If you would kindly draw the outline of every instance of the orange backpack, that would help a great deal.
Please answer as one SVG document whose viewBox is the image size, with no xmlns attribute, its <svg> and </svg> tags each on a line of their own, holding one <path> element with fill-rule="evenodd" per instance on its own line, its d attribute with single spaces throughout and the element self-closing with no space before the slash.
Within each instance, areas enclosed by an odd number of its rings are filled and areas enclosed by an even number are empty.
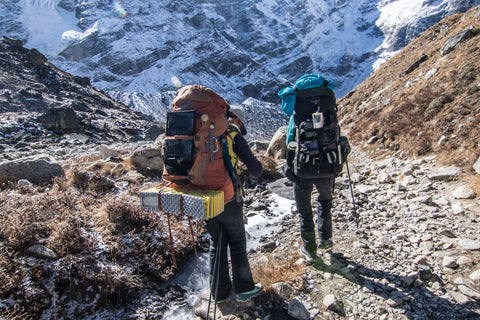
<svg viewBox="0 0 480 320">
<path fill-rule="evenodd" d="M 207 87 L 199 85 L 189 85 L 178 90 L 172 103 L 172 111 L 167 113 L 167 126 L 165 142 L 163 148 L 164 168 L 163 179 L 182 186 L 189 183 L 201 189 L 212 190 L 223 190 L 225 203 L 234 197 L 233 184 L 225 165 L 221 140 L 221 136 L 227 132 L 228 122 L 226 115 L 228 104 L 223 98 Z"/>
</svg>

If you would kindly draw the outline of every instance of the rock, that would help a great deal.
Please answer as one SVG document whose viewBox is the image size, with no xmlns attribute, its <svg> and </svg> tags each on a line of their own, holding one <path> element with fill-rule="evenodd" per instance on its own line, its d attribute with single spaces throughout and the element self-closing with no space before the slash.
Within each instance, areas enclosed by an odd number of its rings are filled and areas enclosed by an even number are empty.
<svg viewBox="0 0 480 320">
<path fill-rule="evenodd" d="M 455 234 L 451 231 L 447 229 L 443 229 L 438 233 L 449 238 L 456 238 Z"/>
<path fill-rule="evenodd" d="M 362 241 L 355 241 L 353 245 L 354 249 L 365 249 L 369 248 L 368 244 Z"/>
<path fill-rule="evenodd" d="M 127 173 L 124 178 L 125 180 L 131 183 L 141 183 L 145 178 L 145 176 L 138 172 L 131 171 Z"/>
<path fill-rule="evenodd" d="M 463 185 L 461 186 L 456 188 L 452 191 L 452 195 L 457 199 L 473 199 L 476 197 L 476 193 L 471 189 L 467 186 Z"/>
<path fill-rule="evenodd" d="M 377 181 L 380 183 L 384 184 L 389 183 L 393 183 L 393 180 L 389 173 L 386 171 L 382 171 L 378 174 L 377 179 Z"/>
<path fill-rule="evenodd" d="M 458 268 L 459 264 L 458 266 L 457 260 L 455 257 L 451 256 L 445 256 L 443 259 L 442 266 L 448 268 L 453 268 L 451 269 Z"/>
<path fill-rule="evenodd" d="M 21 179 L 25 179 L 35 184 L 40 184 L 51 183 L 55 177 L 65 177 L 65 174 L 62 168 L 58 163 L 54 162 L 47 158 L 39 158 L 41 159 L 23 160 L 19 160 L 0 163 L 0 182 L 8 181 L 10 180 L 17 181 Z"/>
<path fill-rule="evenodd" d="M 100 145 L 99 147 L 99 151 L 102 158 L 102 159 L 106 159 L 110 157 L 117 157 L 119 152 L 112 149 L 111 149 L 104 145 Z"/>
<path fill-rule="evenodd" d="M 457 261 L 460 266 L 462 267 L 472 265 L 474 264 L 474 260 L 471 258 L 467 256 L 460 256 Z"/>
<path fill-rule="evenodd" d="M 281 127 L 280 127 L 272 138 L 268 147 L 266 151 L 266 154 L 272 157 L 277 160 L 280 159 L 284 159 L 286 154 L 286 142 L 287 126 L 283 126 Z"/>
<path fill-rule="evenodd" d="M 33 66 L 40 66 L 46 63 L 47 62 L 47 58 L 35 48 L 31 48 L 33 49 L 29 49 L 25 56 L 26 58 L 28 63 Z"/>
<path fill-rule="evenodd" d="M 460 292 L 469 297 L 475 299 L 480 299 L 480 292 L 467 285 L 463 284 L 459 284 L 461 285 L 458 285 L 458 290 L 459 288 Z"/>
<path fill-rule="evenodd" d="M 469 275 L 469 278 L 474 281 L 479 282 L 480 282 L 480 269 L 479 269 L 475 271 Z"/>
<path fill-rule="evenodd" d="M 406 175 L 408 176 L 404 176 L 401 182 L 401 185 L 405 187 L 410 186 L 408 185 L 413 185 L 417 183 L 417 181 L 415 177 L 410 175 Z"/>
<path fill-rule="evenodd" d="M 33 187 L 33 185 L 29 180 L 25 179 L 20 179 L 19 181 L 18 179 L 17 186 L 20 187 L 25 187 L 30 188 L 28 187 Z"/>
<path fill-rule="evenodd" d="M 311 319 L 311 315 L 302 302 L 299 301 L 298 298 L 294 298 L 289 302 L 288 307 L 288 314 L 292 317 L 299 320 L 309 320 Z"/>
<path fill-rule="evenodd" d="M 164 133 L 165 133 L 165 128 L 160 126 L 156 124 L 155 124 L 151 126 L 145 131 L 145 139 L 148 140 L 155 141 L 158 137 Z"/>
<path fill-rule="evenodd" d="M 255 140 L 248 143 L 249 146 L 252 151 L 266 151 L 268 148 L 270 143 L 271 142 L 267 140 L 263 141 Z"/>
<path fill-rule="evenodd" d="M 454 215 L 457 215 L 465 213 L 465 210 L 462 204 L 460 203 L 455 203 L 453 204 L 452 205 L 452 210 Z"/>
<path fill-rule="evenodd" d="M 433 181 L 450 181 L 455 179 L 461 172 L 460 168 L 459 168 L 455 166 L 449 166 L 451 167 L 446 167 L 440 168 L 437 172 L 430 175 L 429 174 L 429 179 Z"/>
<path fill-rule="evenodd" d="M 289 184 L 289 180 L 286 178 L 281 178 L 267 185 L 267 189 L 276 194 L 282 197 L 292 200 L 294 200 L 293 186 L 287 184 Z"/>
<path fill-rule="evenodd" d="M 161 176 L 163 172 L 163 160 L 161 156 L 161 150 L 157 148 L 145 148 L 147 149 L 136 150 L 129 159 L 131 163 L 137 171 L 145 176 Z"/>
<path fill-rule="evenodd" d="M 338 312 L 342 310 L 341 304 L 340 300 L 334 295 L 332 294 L 328 294 L 324 297 L 323 302 L 322 302 L 326 309 L 329 310 L 336 312 Z"/>
<path fill-rule="evenodd" d="M 367 142 L 367 144 L 374 144 L 378 139 L 378 137 L 376 136 L 372 136 L 372 138 L 371 136 Z"/>
<path fill-rule="evenodd" d="M 446 55 L 451 52 L 457 48 L 464 42 L 465 42 L 473 37 L 479 33 L 474 29 L 467 29 L 463 31 L 452 36 L 445 41 L 444 45 L 440 48 L 440 52 L 442 56 Z"/>
<path fill-rule="evenodd" d="M 419 275 L 419 279 L 425 281 L 431 279 L 433 276 L 433 274 L 430 267 L 428 265 L 424 265 L 420 264 L 418 266 Z"/>
<path fill-rule="evenodd" d="M 271 285 L 272 288 L 281 298 L 285 300 L 289 299 L 293 292 L 294 292 L 293 288 L 286 283 L 284 282 L 279 282 Z"/>
<path fill-rule="evenodd" d="M 52 261 L 58 259 L 58 255 L 52 250 L 44 246 L 39 244 L 36 244 L 32 246 L 28 248 L 27 247 L 26 253 L 27 255 L 41 259 L 48 260 Z"/>
<path fill-rule="evenodd" d="M 61 107 L 57 108 L 52 108 L 48 109 L 45 113 L 38 117 L 38 121 L 46 128 L 53 131 L 61 134 L 65 133 L 74 132 L 78 130 L 80 126 L 80 121 L 74 109 L 70 107 Z"/>
<path fill-rule="evenodd" d="M 472 301 L 468 298 L 468 297 L 461 293 L 453 291 L 449 291 L 449 293 L 458 304 L 463 305 L 468 303 Z"/>
<path fill-rule="evenodd" d="M 261 251 L 264 252 L 271 252 L 277 248 L 277 245 L 275 241 L 271 241 L 261 246 Z"/>
<path fill-rule="evenodd" d="M 73 76 L 73 81 L 78 84 L 84 87 L 92 86 L 91 85 L 91 83 L 90 78 L 86 77 L 77 76 Z"/>
<path fill-rule="evenodd" d="M 268 208 L 268 206 L 264 203 L 260 201 L 256 201 L 250 205 L 251 209 L 256 211 L 267 210 Z"/>
<path fill-rule="evenodd" d="M 480 155 L 474 164 L 473 167 L 473 168 L 477 174 L 480 174 Z"/>
<path fill-rule="evenodd" d="M 473 251 L 480 250 L 480 241 L 473 240 L 467 239 L 461 239 L 458 243 L 458 245 L 464 249 L 471 250 Z"/>
</svg>

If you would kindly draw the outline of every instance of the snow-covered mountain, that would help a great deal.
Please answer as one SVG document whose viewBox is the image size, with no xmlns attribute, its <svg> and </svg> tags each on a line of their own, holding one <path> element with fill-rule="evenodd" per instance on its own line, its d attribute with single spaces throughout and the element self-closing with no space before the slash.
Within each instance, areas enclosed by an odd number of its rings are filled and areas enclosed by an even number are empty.
<svg viewBox="0 0 480 320">
<path fill-rule="evenodd" d="M 170 101 L 171 92 L 181 85 L 192 84 L 203 84 L 213 89 L 233 103 L 240 103 L 248 98 L 259 100 L 256 104 L 261 106 L 263 101 L 279 104 L 278 90 L 306 73 L 319 73 L 337 82 L 337 96 L 341 97 L 370 75 L 374 67 L 390 57 L 424 30 L 448 15 L 478 5 L 479 0 L 283 0 L 202 0 L 198 1 L 176 0 L 112 1 L 98 0 L 4 0 L 0 4 L 0 34 L 22 39 L 27 47 L 35 47 L 47 56 L 50 62 L 75 75 L 88 76 L 95 86 L 108 92 L 137 109 L 161 118 Z"/>
</svg>

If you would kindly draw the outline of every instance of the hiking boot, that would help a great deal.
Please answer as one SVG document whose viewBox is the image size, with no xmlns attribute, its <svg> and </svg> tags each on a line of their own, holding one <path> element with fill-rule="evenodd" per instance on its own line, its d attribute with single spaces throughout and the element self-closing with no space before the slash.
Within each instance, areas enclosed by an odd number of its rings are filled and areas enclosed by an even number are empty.
<svg viewBox="0 0 480 320">
<path fill-rule="evenodd" d="M 315 237 L 315 232 L 301 232 L 301 236 L 303 243 L 300 249 L 300 252 L 305 259 L 307 263 L 308 263 L 312 262 L 318 258 L 317 254 L 316 253 L 316 249 L 317 249 Z"/>
<path fill-rule="evenodd" d="M 332 248 L 333 244 L 333 241 L 330 239 L 322 239 L 318 247 L 321 249 L 328 249 Z"/>
<path fill-rule="evenodd" d="M 317 253 L 316 255 L 316 250 L 311 250 L 313 249 L 308 250 L 306 245 L 304 244 L 303 244 L 300 249 L 300 252 L 304 258 L 307 263 L 311 263 L 317 260 L 318 258 Z"/>
<path fill-rule="evenodd" d="M 239 302 L 246 302 L 260 295 L 263 290 L 263 289 L 261 286 L 257 285 L 252 290 L 245 292 L 236 294 L 236 300 Z"/>
</svg>

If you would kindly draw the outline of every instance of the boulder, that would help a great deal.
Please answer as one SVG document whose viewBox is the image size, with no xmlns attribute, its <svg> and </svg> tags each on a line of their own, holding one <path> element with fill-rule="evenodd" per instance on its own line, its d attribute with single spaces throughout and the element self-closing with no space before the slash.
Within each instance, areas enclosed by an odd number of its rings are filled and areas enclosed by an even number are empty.
<svg viewBox="0 0 480 320">
<path fill-rule="evenodd" d="M 138 172 L 145 176 L 161 176 L 163 172 L 163 160 L 161 156 L 161 150 L 157 148 L 145 148 L 147 149 L 136 150 L 130 158 L 130 162 Z"/>
<path fill-rule="evenodd" d="M 40 259 L 53 261 L 58 259 L 58 255 L 52 250 L 42 245 L 38 244 L 34 244 L 26 250 L 26 254 L 30 256 L 35 257 Z"/>
<path fill-rule="evenodd" d="M 430 175 L 429 176 L 430 180 L 435 181 L 450 181 L 455 179 L 461 172 L 460 168 L 459 168 L 455 166 L 451 166 L 449 167 L 445 167 L 441 168 L 436 172 Z"/>
<path fill-rule="evenodd" d="M 266 151 L 267 155 L 271 156 L 276 160 L 285 158 L 286 152 L 286 142 L 287 126 L 281 126 L 277 131 L 271 140 L 269 145 Z"/>
<path fill-rule="evenodd" d="M 40 184 L 51 183 L 55 177 L 65 177 L 65 174 L 61 166 L 57 163 L 47 158 L 36 158 L 38 159 L 24 160 L 19 160 L 2 163 L 0 165 L 0 182 L 11 181 L 17 181 L 21 179 L 25 179 L 35 184 Z"/>
<path fill-rule="evenodd" d="M 37 120 L 46 128 L 53 131 L 61 134 L 71 132 L 75 132 L 79 129 L 80 121 L 78 116 L 73 108 L 69 107 L 61 107 L 57 108 L 50 108 L 43 114 Z"/>
<path fill-rule="evenodd" d="M 304 305 L 298 298 L 294 298 L 289 302 L 288 307 L 288 315 L 289 315 L 294 318 L 300 320 L 307 320 L 311 319 L 311 315 Z"/>
<path fill-rule="evenodd" d="M 456 199 L 473 199 L 476 197 L 476 193 L 466 185 L 462 185 L 462 186 L 455 188 L 452 192 L 453 197 Z"/>
<path fill-rule="evenodd" d="M 442 56 L 446 55 L 451 52 L 457 48 L 463 43 L 477 35 L 480 31 L 477 29 L 471 29 L 469 28 L 447 39 L 443 46 L 441 47 L 440 52 Z"/>
</svg>

